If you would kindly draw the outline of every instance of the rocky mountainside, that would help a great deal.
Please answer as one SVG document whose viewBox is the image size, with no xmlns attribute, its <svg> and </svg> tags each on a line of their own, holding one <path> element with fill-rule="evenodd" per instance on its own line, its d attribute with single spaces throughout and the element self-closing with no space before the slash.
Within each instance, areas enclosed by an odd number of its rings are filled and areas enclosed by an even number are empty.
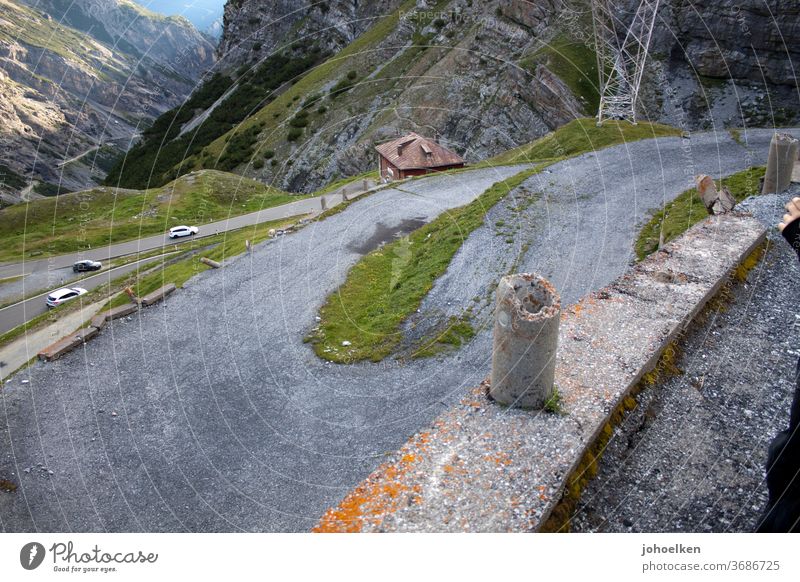
<svg viewBox="0 0 800 582">
<path fill-rule="evenodd" d="M 213 168 L 235 171 L 295 191 L 310 191 L 336 178 L 375 168 L 374 143 L 411 130 L 437 138 L 472 162 L 532 140 L 577 117 L 594 116 L 599 98 L 590 6 L 588 0 L 445 0 L 292 2 L 256 0 L 228 0 L 225 11 L 225 29 L 220 48 L 222 78 L 216 91 L 206 95 L 211 114 L 196 102 L 167 114 L 160 124 L 173 130 L 151 132 L 137 149 L 130 171 L 118 166 L 109 177 L 124 186 L 144 187 L 143 180 L 158 185 L 192 169 Z M 796 90 L 797 48 L 787 46 L 800 25 L 797 3 L 781 0 L 712 1 L 708 0 L 662 0 L 641 106 L 643 118 L 672 123 L 687 128 L 781 124 L 796 121 L 800 109 Z M 630 18 L 628 7 L 621 3 L 619 18 Z M 163 143 L 178 144 L 165 153 Z"/>
<path fill-rule="evenodd" d="M 185 19 L 156 15 L 127 0 L 23 0 L 0 0 L 0 175 L 0 192 L 6 202 L 90 186 L 103 178 L 114 159 L 127 148 L 142 126 L 149 126 L 155 118 L 184 100 L 216 58 L 211 40 L 197 32 Z"/>
<path fill-rule="evenodd" d="M 692 128 L 770 126 L 782 126 L 797 122 L 800 117 L 800 97 L 797 74 L 800 69 L 800 46 L 795 40 L 800 37 L 800 3 L 795 0 L 663 0 L 652 44 L 654 57 L 651 61 L 647 87 L 650 97 L 642 106 L 651 117 Z"/>
</svg>

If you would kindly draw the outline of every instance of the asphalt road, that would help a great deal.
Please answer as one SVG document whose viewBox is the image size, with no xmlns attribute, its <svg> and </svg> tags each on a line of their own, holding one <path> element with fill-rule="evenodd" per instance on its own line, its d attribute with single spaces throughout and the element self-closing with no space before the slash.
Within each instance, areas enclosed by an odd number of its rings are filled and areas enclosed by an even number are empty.
<svg viewBox="0 0 800 582">
<path fill-rule="evenodd" d="M 0 264 L 0 279 L 45 272 L 72 266 L 75 261 L 86 259 L 105 261 L 117 257 L 146 252 L 156 249 L 163 248 L 165 252 L 180 244 L 188 241 L 191 237 L 169 239 L 165 233 L 139 239 L 88 250 L 41 259 L 12 263 Z M 194 238 L 201 238 L 218 234 L 224 232 L 262 223 L 321 211 L 320 196 L 298 200 L 287 204 L 202 225 L 199 225 L 200 231 Z M 342 201 L 340 195 L 326 195 L 329 208 Z"/>
<path fill-rule="evenodd" d="M 519 170 L 506 168 L 427 178 L 382 191 L 354 203 L 349 209 L 291 235 L 264 243 L 220 270 L 201 273 L 165 303 L 118 322 L 80 350 L 52 364 L 36 363 L 3 386 L 0 477 L 20 484 L 15 493 L 0 495 L 0 527 L 7 531 L 302 531 L 312 527 L 326 508 L 334 504 L 394 450 L 489 373 L 491 332 L 483 331 L 458 353 L 434 359 L 339 366 L 320 361 L 302 340 L 325 297 L 343 281 L 363 241 L 411 220 L 426 220 L 470 200 L 493 183 Z M 764 160 L 770 132 L 748 132 L 752 151 L 733 142 L 726 133 L 628 144 L 561 163 L 523 185 L 530 192 L 544 192 L 523 211 L 525 226 L 497 235 L 495 218 L 518 204 L 501 203 L 467 241 L 422 308 L 435 318 L 489 291 L 492 281 L 516 259 L 519 270 L 538 268 L 556 281 L 567 303 L 609 282 L 629 265 L 637 226 L 651 209 L 685 190 L 693 173 L 727 174 Z M 531 246 L 516 245 L 516 236 Z"/>
<path fill-rule="evenodd" d="M 49 310 L 44 300 L 50 291 L 48 291 L 0 309 L 0 334 L 4 333 Z M 63 283 L 55 288 L 64 286 L 81 287 L 90 291 L 95 288 L 157 260 L 164 255 L 160 255 L 136 261 L 115 268 L 109 269 L 68 284 Z"/>
</svg>

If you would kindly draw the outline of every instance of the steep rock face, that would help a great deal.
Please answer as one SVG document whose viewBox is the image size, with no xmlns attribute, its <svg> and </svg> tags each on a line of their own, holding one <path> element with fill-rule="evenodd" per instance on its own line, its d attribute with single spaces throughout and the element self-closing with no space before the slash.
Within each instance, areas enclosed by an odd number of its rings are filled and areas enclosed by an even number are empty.
<svg viewBox="0 0 800 582">
<path fill-rule="evenodd" d="M 111 0 L 78 0 L 70 3 L 68 13 L 59 12 L 61 4 L 54 0 L 30 2 L 52 10 L 58 17 L 33 9 L 16 0 L 0 0 L 0 165 L 30 185 L 40 184 L 26 193 L 26 198 L 35 197 L 37 193 L 54 194 L 56 184 L 64 191 L 86 188 L 102 179 L 113 159 L 127 148 L 142 124 L 146 126 L 156 117 L 181 102 L 195 87 L 203 70 L 210 66 L 214 58 L 213 45 L 184 21 L 147 14 L 137 7 Z M 0 194 L 7 203 L 20 200 L 19 179 L 0 184 Z M 81 23 L 106 42 L 64 24 L 70 20 Z M 180 50 L 192 64 L 180 66 Z M 148 34 L 152 40 L 150 49 L 146 48 Z M 127 27 L 129 31 L 122 35 L 119 27 Z M 136 41 L 142 45 L 143 51 L 135 47 Z"/>
<path fill-rule="evenodd" d="M 377 21 L 400 5 L 402 0 L 374 0 L 366 3 L 355 0 L 333 0 L 326 2 L 303 0 L 276 0 L 267 2 L 262 0 L 228 0 L 225 6 L 223 19 L 224 27 L 219 49 L 222 68 L 233 69 L 267 56 L 277 49 L 296 41 L 310 45 L 315 44 L 325 51 L 334 52 L 343 48 Z"/>
<path fill-rule="evenodd" d="M 215 47 L 212 40 L 198 31 L 184 17 L 159 15 L 145 9 L 131 0 L 20 0 L 25 4 L 77 30 L 87 33 L 96 40 L 123 53 L 153 61 L 191 79 L 196 79 L 213 65 Z"/>
<path fill-rule="evenodd" d="M 685 124 L 688 128 L 718 126 L 782 125 L 797 122 L 799 110 L 797 73 L 800 62 L 800 47 L 795 41 L 800 35 L 800 3 L 794 0 L 664 0 L 662 4 L 652 43 L 653 58 L 650 67 L 645 105 L 650 115 L 669 122 Z"/>
</svg>

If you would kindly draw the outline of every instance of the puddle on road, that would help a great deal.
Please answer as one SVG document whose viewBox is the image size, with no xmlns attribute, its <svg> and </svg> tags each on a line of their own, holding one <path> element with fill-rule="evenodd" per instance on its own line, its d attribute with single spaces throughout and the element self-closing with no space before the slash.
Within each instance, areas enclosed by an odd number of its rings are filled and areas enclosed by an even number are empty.
<svg viewBox="0 0 800 582">
<path fill-rule="evenodd" d="M 426 224 L 427 220 L 423 217 L 416 217 L 409 219 L 403 220 L 400 224 L 390 227 L 380 222 L 376 223 L 374 233 L 366 240 L 353 242 L 347 245 L 348 250 L 364 255 L 381 246 L 408 234 Z"/>
</svg>

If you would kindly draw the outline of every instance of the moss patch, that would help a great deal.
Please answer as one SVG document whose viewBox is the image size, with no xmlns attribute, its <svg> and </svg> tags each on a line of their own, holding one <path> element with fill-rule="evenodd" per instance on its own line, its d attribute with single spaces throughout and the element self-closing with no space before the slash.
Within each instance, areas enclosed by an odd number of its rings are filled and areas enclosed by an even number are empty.
<svg viewBox="0 0 800 582">
<path fill-rule="evenodd" d="M 584 113 L 596 112 L 599 106 L 600 97 L 598 88 L 597 55 L 592 47 L 572 39 L 568 35 L 562 34 L 529 56 L 520 61 L 520 65 L 533 74 L 538 65 L 544 65 L 564 82 L 584 106 Z"/>
</svg>

